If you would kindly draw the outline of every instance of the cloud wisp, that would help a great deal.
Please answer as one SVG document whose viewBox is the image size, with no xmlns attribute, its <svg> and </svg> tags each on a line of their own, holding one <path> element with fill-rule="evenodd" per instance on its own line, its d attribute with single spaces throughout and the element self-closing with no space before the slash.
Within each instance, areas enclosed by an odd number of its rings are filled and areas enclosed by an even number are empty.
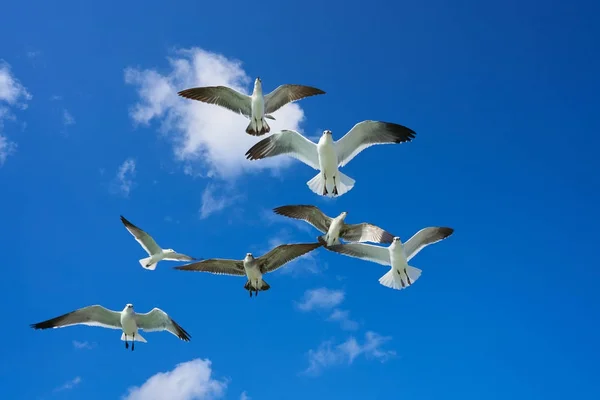
<svg viewBox="0 0 600 400">
<path fill-rule="evenodd" d="M 23 110 L 27 108 L 27 101 L 31 100 L 32 96 L 21 83 L 12 73 L 9 64 L 0 59 L 0 167 L 4 164 L 9 156 L 15 153 L 17 149 L 17 144 L 8 138 L 4 133 L 4 121 L 16 119 L 11 109 L 18 109 Z"/>
<path fill-rule="evenodd" d="M 111 189 L 113 193 L 119 194 L 127 198 L 129 197 L 131 191 L 135 185 L 134 180 L 136 173 L 136 161 L 132 158 L 128 158 L 121 164 L 117 170 L 116 176 L 113 180 L 111 185 Z"/>
<path fill-rule="evenodd" d="M 350 311 L 339 308 L 345 297 L 345 292 L 342 290 L 334 290 L 322 287 L 322 288 L 306 290 L 301 301 L 296 303 L 296 307 L 301 311 L 306 312 L 314 311 L 325 312 L 329 314 L 326 320 L 339 323 L 342 329 L 347 330 L 355 330 L 359 328 L 359 324 L 350 318 Z"/>
</svg>

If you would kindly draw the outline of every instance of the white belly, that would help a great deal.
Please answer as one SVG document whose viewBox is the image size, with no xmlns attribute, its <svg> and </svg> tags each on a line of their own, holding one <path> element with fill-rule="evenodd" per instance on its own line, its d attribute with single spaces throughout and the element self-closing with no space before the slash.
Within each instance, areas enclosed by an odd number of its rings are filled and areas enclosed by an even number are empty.
<svg viewBox="0 0 600 400">
<path fill-rule="evenodd" d="M 340 230 L 342 226 L 342 222 L 334 220 L 331 224 L 327 233 L 327 245 L 330 246 L 334 244 L 339 238 Z"/>
<path fill-rule="evenodd" d="M 253 95 L 251 98 L 252 115 L 253 119 L 257 119 L 259 120 L 263 118 L 264 112 L 264 99 L 262 95 Z"/>
<path fill-rule="evenodd" d="M 133 336 L 133 334 L 137 333 L 137 325 L 134 316 L 130 314 L 126 314 L 121 316 L 121 321 L 122 329 L 125 334 L 129 336 Z"/>
<path fill-rule="evenodd" d="M 321 171 L 325 174 L 327 180 L 329 181 L 334 175 L 337 176 L 337 166 L 338 164 L 337 159 L 337 155 L 335 151 L 335 148 L 332 143 L 326 143 L 319 141 L 317 148 L 319 159 L 319 163 Z"/>
<path fill-rule="evenodd" d="M 244 266 L 246 274 L 249 280 L 253 283 L 260 282 L 262 279 L 262 274 L 257 266 L 252 266 L 248 267 Z"/>
</svg>

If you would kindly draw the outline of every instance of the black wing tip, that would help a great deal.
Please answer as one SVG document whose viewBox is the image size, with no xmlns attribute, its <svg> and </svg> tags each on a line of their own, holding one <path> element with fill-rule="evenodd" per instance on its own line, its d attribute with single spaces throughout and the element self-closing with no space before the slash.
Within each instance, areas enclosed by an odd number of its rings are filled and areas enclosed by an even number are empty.
<svg viewBox="0 0 600 400">
<path fill-rule="evenodd" d="M 191 335 L 184 329 L 175 321 L 172 318 L 171 321 L 175 328 L 177 332 L 177 336 L 182 340 L 188 342 L 191 340 Z"/>
<path fill-rule="evenodd" d="M 394 141 L 396 143 L 408 142 L 416 137 L 416 132 L 410 128 L 400 124 L 396 123 L 383 121 L 378 121 L 384 125 L 385 129 L 393 133 L 396 137 Z"/>
<path fill-rule="evenodd" d="M 41 330 L 53 328 L 55 327 L 54 323 L 56 319 L 56 318 L 48 320 L 32 324 L 30 324 L 30 327 L 36 330 Z"/>
<path fill-rule="evenodd" d="M 444 239 L 448 237 L 454 233 L 454 229 L 449 227 L 439 227 L 438 229 L 442 234 Z"/>
</svg>

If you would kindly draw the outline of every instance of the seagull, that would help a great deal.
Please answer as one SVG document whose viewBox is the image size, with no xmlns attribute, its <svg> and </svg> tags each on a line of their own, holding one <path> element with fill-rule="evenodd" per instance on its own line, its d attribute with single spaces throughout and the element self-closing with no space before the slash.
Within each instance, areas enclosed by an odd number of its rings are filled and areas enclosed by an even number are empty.
<svg viewBox="0 0 600 400">
<path fill-rule="evenodd" d="M 281 85 L 269 94 L 263 96 L 262 81 L 258 76 L 254 83 L 254 88 L 251 97 L 226 86 L 196 87 L 177 92 L 179 96 L 190 99 L 204 102 L 210 104 L 215 104 L 241 114 L 250 119 L 250 123 L 246 129 L 246 133 L 257 136 L 270 132 L 270 128 L 264 118 L 275 120 L 271 114 L 288 103 L 311 96 L 325 94 L 325 92 L 317 88 L 302 85 L 290 84 Z"/>
<path fill-rule="evenodd" d="M 318 207 L 311 205 L 289 205 L 275 208 L 273 210 L 276 214 L 306 221 L 325 234 L 316 238 L 326 247 L 340 243 L 339 239 L 341 238 L 349 242 L 365 242 L 392 243 L 394 235 L 370 223 L 348 224 L 344 222 L 348 212 L 343 212 L 333 219 L 322 212 Z"/>
<path fill-rule="evenodd" d="M 389 247 L 385 247 L 366 244 L 347 244 L 333 245 L 327 249 L 342 254 L 385 265 L 391 266 L 391 269 L 379 279 L 380 284 L 390 288 L 400 290 L 413 284 L 420 277 L 422 270 L 408 265 L 408 261 L 414 257 L 420 250 L 429 245 L 445 239 L 453 233 L 454 229 L 446 227 L 428 227 L 421 230 L 414 235 L 403 245 L 399 237 L 394 237 L 392 243 Z"/>
<path fill-rule="evenodd" d="M 134 311 L 132 304 L 127 304 L 122 311 L 113 311 L 105 308 L 99 305 L 91 305 L 48 320 L 30 325 L 33 329 L 41 329 L 58 328 L 76 325 L 98 326 L 111 329 L 118 329 L 122 330 L 121 340 L 125 342 L 125 348 L 130 347 L 127 340 L 130 336 L 131 344 L 131 350 L 134 351 L 134 342 L 137 341 L 146 343 L 147 342 L 137 330 L 140 329 L 149 332 L 166 330 L 185 342 L 190 341 L 191 336 L 162 310 L 158 308 L 153 308 L 150 312 L 143 314 L 139 314 Z"/>
<path fill-rule="evenodd" d="M 246 152 L 246 159 L 254 160 L 266 158 L 284 154 L 294 157 L 320 172 L 307 183 L 310 189 L 317 194 L 330 197 L 340 196 L 352 189 L 355 181 L 338 170 L 345 165 L 364 149 L 376 144 L 382 144 L 401 143 L 411 141 L 415 136 L 415 132 L 409 128 L 398 124 L 378 121 L 367 120 L 356 124 L 350 131 L 339 140 L 334 142 L 331 130 L 325 130 L 317 144 L 309 140 L 296 131 L 286 130 L 272 135 L 258 142 Z"/>
<path fill-rule="evenodd" d="M 158 262 L 162 260 L 179 261 L 192 261 L 196 260 L 195 258 L 176 252 L 172 249 L 163 249 L 159 247 L 152 237 L 144 231 L 133 224 L 121 215 L 121 220 L 129 232 L 133 235 L 135 239 L 142 247 L 146 251 L 150 257 L 144 258 L 139 260 L 142 267 L 149 270 L 155 270 Z"/>
<path fill-rule="evenodd" d="M 298 244 L 285 244 L 277 246 L 267 253 L 262 256 L 255 258 L 251 253 L 247 253 L 243 260 L 221 259 L 209 259 L 198 262 L 175 267 L 174 268 L 179 270 L 208 272 L 216 274 L 245 276 L 249 279 L 244 286 L 244 289 L 248 290 L 251 298 L 253 290 L 256 297 L 259 291 L 265 291 L 270 289 L 270 285 L 265 282 L 262 278 L 264 274 L 274 271 L 290 261 L 311 251 L 322 245 L 321 243 L 300 243 Z"/>
</svg>

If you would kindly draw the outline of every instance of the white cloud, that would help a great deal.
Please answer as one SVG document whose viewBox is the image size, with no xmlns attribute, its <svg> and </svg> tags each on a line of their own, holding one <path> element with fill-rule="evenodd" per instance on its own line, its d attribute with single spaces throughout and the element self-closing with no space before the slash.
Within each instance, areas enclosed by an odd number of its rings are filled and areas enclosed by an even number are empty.
<svg viewBox="0 0 600 400">
<path fill-rule="evenodd" d="M 233 190 L 223 185 L 218 185 L 211 183 L 206 186 L 202 195 L 202 202 L 200 210 L 200 218 L 204 219 L 213 214 L 219 212 L 233 204 L 243 196 L 234 194 Z"/>
<path fill-rule="evenodd" d="M 325 368 L 342 365 L 351 365 L 357 357 L 362 355 L 367 359 L 374 359 L 383 362 L 396 355 L 395 351 L 382 349 L 383 344 L 391 340 L 391 337 L 384 337 L 375 332 L 369 331 L 365 333 L 365 341 L 361 344 L 352 336 L 348 338 L 345 342 L 338 344 L 333 344 L 331 340 L 321 343 L 317 350 L 308 350 L 309 367 L 303 373 L 310 375 L 317 375 Z"/>
<path fill-rule="evenodd" d="M 339 322 L 343 330 L 354 330 L 358 329 L 359 325 L 356 321 L 350 319 L 348 310 L 334 309 L 330 316 L 328 317 L 328 321 Z"/>
<path fill-rule="evenodd" d="M 299 303 L 297 303 L 297 307 L 302 311 L 309 311 L 317 309 L 323 309 L 328 310 L 338 306 L 344 299 L 345 293 L 341 290 L 333 290 L 325 288 L 319 288 L 315 289 L 307 290 L 304 294 L 303 300 Z"/>
<path fill-rule="evenodd" d="M 75 340 L 72 341 L 74 347 L 77 349 L 91 349 L 95 347 L 95 344 L 84 341 L 82 342 Z"/>
<path fill-rule="evenodd" d="M 211 360 L 194 359 L 188 362 L 180 363 L 171 371 L 158 373 L 149 378 L 144 384 L 139 387 L 133 387 L 128 390 L 128 394 L 122 398 L 125 400 L 205 400 L 222 398 L 225 392 L 227 385 L 227 381 L 220 381 L 212 378 Z"/>
<path fill-rule="evenodd" d="M 66 127 L 67 126 L 75 124 L 75 120 L 71 113 L 68 110 L 64 109 L 63 112 L 63 123 Z"/>
<path fill-rule="evenodd" d="M 68 390 L 72 389 L 76 386 L 81 382 L 81 378 L 78 376 L 73 379 L 67 382 L 54 390 L 55 392 L 58 391 Z"/>
<path fill-rule="evenodd" d="M 16 152 L 17 144 L 9 139 L 2 133 L 4 126 L 4 120 L 15 120 L 14 116 L 11 112 L 10 107 L 15 107 L 21 109 L 27 108 L 25 101 L 29 101 L 32 97 L 23 85 L 11 74 L 10 66 L 6 63 L 0 60 L 0 166 L 2 166 L 8 157 L 8 156 Z"/>
<path fill-rule="evenodd" d="M 173 58 L 168 58 L 170 69 L 168 73 L 162 74 L 156 70 L 129 68 L 125 69 L 125 82 L 136 87 L 140 100 L 130 109 L 130 115 L 136 124 L 148 125 L 153 120 L 160 122 L 160 131 L 172 138 L 175 156 L 181 161 L 201 167 L 201 171 L 207 171 L 205 176 L 225 179 L 232 179 L 246 171 L 261 169 L 276 169 L 291 162 L 290 157 L 277 157 L 254 162 L 245 159 L 244 153 L 260 139 L 244 133 L 249 121 L 244 117 L 221 107 L 178 97 L 177 92 L 190 87 L 201 86 L 225 85 L 247 94 L 252 79 L 243 70 L 240 62 L 199 48 L 193 48 L 176 51 Z M 285 106 L 273 114 L 277 121 L 269 121 L 272 133 L 282 129 L 298 129 L 304 117 L 303 109 L 296 103 Z M 265 82 L 267 92 L 286 82 Z"/>
<path fill-rule="evenodd" d="M 128 158 L 118 168 L 116 176 L 113 182 L 113 191 L 121 194 L 126 197 L 128 197 L 134 185 L 133 179 L 136 173 L 136 164 L 134 159 Z"/>
<path fill-rule="evenodd" d="M 251 396 L 250 398 L 245 390 L 244 393 L 243 391 L 240 397 L 240 400 L 251 400 Z"/>
</svg>

